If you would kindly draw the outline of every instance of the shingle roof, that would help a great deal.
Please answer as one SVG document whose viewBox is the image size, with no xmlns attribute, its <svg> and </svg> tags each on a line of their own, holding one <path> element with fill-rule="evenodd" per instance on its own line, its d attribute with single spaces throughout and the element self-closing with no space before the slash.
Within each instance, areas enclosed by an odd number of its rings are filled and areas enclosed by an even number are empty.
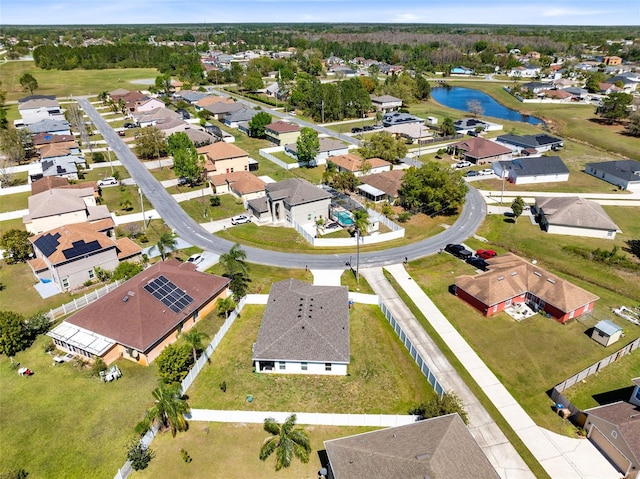
<svg viewBox="0 0 640 479">
<path fill-rule="evenodd" d="M 512 160 L 499 162 L 501 166 L 504 170 L 510 170 L 515 172 L 519 177 L 555 174 L 565 174 L 570 172 L 559 156 L 540 156 L 542 157 L 520 158 Z"/>
<path fill-rule="evenodd" d="M 370 95 L 370 98 L 372 102 L 377 103 L 388 103 L 397 102 L 401 102 L 403 101 L 399 98 L 394 97 L 390 95 L 382 95 L 380 96 Z"/>
<path fill-rule="evenodd" d="M 372 186 L 382 191 L 389 196 L 394 197 L 398 197 L 400 189 L 405 172 L 404 170 L 392 170 L 360 177 L 361 182 Z"/>
<path fill-rule="evenodd" d="M 248 156 L 247 152 L 230 143 L 222 142 L 217 142 L 196 149 L 199 154 L 205 154 L 210 159 L 214 161 L 234 158 L 238 158 Z"/>
<path fill-rule="evenodd" d="M 629 160 L 623 160 L 604 162 L 588 163 L 587 166 L 588 166 L 616 177 L 628 181 L 633 181 L 637 182 L 640 181 L 640 161 L 628 159 Z"/>
<path fill-rule="evenodd" d="M 144 352 L 149 350 L 201 306 L 224 291 L 230 281 L 225 278 L 195 271 L 195 266 L 190 263 L 181 263 L 174 259 L 156 263 L 98 300 L 68 318 L 65 322 L 81 327 L 113 340 L 125 346 Z M 176 314 L 143 287 L 162 274 L 179 288 L 193 298 L 193 302 Z M 124 296 L 129 299 L 123 301 Z"/>
<path fill-rule="evenodd" d="M 598 203 L 578 197 L 536 197 L 535 200 L 536 209 L 542 209 L 548 224 L 587 228 L 619 231 L 618 227 L 611 219 L 604 210 Z"/>
<path fill-rule="evenodd" d="M 204 107 L 206 110 L 215 115 L 235 112 L 245 107 L 241 103 L 233 102 L 220 102 L 211 104 Z"/>
<path fill-rule="evenodd" d="M 315 286 L 292 278 L 272 284 L 270 293 L 259 331 L 253 356 L 255 360 L 277 360 L 335 362 L 349 363 L 350 358 L 348 290 L 344 286 Z"/>
<path fill-rule="evenodd" d="M 251 173 L 247 171 L 240 171 L 226 174 L 214 175 L 210 177 L 210 182 L 215 186 L 225 185 L 229 184 L 234 191 L 241 195 L 259 192 L 264 190 L 266 183 L 262 180 Z"/>
<path fill-rule="evenodd" d="M 19 103 L 18 108 L 20 110 L 32 109 L 36 109 L 45 107 L 60 107 L 59 102 L 55 99 L 49 98 L 43 97 L 45 98 L 40 98 L 24 101 Z"/>
<path fill-rule="evenodd" d="M 562 144 L 563 140 L 543 133 L 542 134 L 528 135 L 517 135 L 509 134 L 501 135 L 496 138 L 496 141 L 519 146 L 536 148 L 545 146 Z"/>
<path fill-rule="evenodd" d="M 70 129 L 69 123 L 65 120 L 44 119 L 30 125 L 26 128 L 33 134 L 52 132 L 61 131 L 66 131 Z"/>
<path fill-rule="evenodd" d="M 511 253 L 507 253 L 487 260 L 490 265 L 489 271 L 473 276 L 465 275 L 455 278 L 455 285 L 488 306 L 495 305 L 514 297 L 529 292 L 566 313 L 597 300 L 597 296 Z"/>
<path fill-rule="evenodd" d="M 94 197 L 94 191 L 92 188 L 72 189 L 66 189 L 55 188 L 35 195 L 31 195 L 28 199 L 29 211 L 29 216 L 33 219 L 83 210 L 87 208 L 83 198 L 89 196 Z"/>
<path fill-rule="evenodd" d="M 302 129 L 299 125 L 282 121 L 277 121 L 269 124 L 265 126 L 265 130 L 270 130 L 277 133 L 283 133 L 299 131 Z"/>
<path fill-rule="evenodd" d="M 413 423 L 333 440 L 325 441 L 324 445 L 335 479 L 369 479 L 374 478 L 397 479 L 466 479 L 474 477 L 486 479 L 497 479 L 499 476 L 463 422 L 456 413 Z"/>
<path fill-rule="evenodd" d="M 340 141 L 330 138 L 319 138 L 319 153 L 328 152 L 337 150 L 348 149 L 347 145 Z M 285 149 L 297 154 L 297 143 L 293 143 L 285 145 Z"/>
<path fill-rule="evenodd" d="M 299 178 L 290 179 L 266 185 L 265 190 L 268 196 L 274 200 L 282 199 L 291 206 L 332 198 L 330 194 L 322 189 L 315 186 L 307 181 Z"/>
<path fill-rule="evenodd" d="M 330 161 L 341 168 L 353 172 L 357 172 L 362 170 L 362 166 L 365 161 L 367 161 L 372 169 L 391 165 L 390 163 L 379 158 L 372 158 L 365 160 L 353 154 L 347 154 L 345 155 L 340 155 L 329 157 L 326 161 Z"/>
<path fill-rule="evenodd" d="M 77 144 L 74 135 L 56 134 L 50 134 L 44 132 L 33 135 L 33 142 L 34 146 L 63 142 L 73 142 Z"/>
<path fill-rule="evenodd" d="M 636 457 L 636 461 L 640 461 L 640 406 L 624 401 L 614 403 L 585 410 L 588 416 L 594 416 L 617 426 L 629 447 Z"/>
<path fill-rule="evenodd" d="M 466 156 L 478 159 L 483 159 L 512 153 L 512 150 L 495 142 L 479 137 L 474 137 L 463 141 L 452 144 L 451 146 L 465 151 Z"/>
</svg>

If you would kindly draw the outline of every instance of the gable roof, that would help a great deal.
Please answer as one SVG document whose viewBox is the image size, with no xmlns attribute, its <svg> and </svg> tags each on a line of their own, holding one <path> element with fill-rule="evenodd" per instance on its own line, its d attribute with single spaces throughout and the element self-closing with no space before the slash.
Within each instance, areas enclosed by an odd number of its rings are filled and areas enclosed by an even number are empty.
<svg viewBox="0 0 640 479">
<path fill-rule="evenodd" d="M 490 265 L 489 271 L 474 276 L 464 275 L 455 278 L 455 285 L 488 306 L 501 303 L 511 298 L 530 292 L 547 303 L 566 313 L 597 300 L 597 296 L 511 253 L 508 253 L 486 260 Z"/>
<path fill-rule="evenodd" d="M 265 130 L 269 130 L 280 134 L 283 133 L 294 132 L 302 130 L 299 125 L 282 121 L 277 121 L 269 124 L 265 126 Z"/>
<path fill-rule="evenodd" d="M 70 128 L 69 123 L 65 120 L 59 120 L 47 118 L 31 124 L 27 126 L 27 129 L 33 134 L 53 132 L 60 131 L 68 131 Z"/>
<path fill-rule="evenodd" d="M 548 224 L 587 228 L 619 231 L 619 227 L 614 223 L 604 210 L 601 205 L 593 201 L 576 197 L 536 197 L 535 200 L 536 209 L 542 209 Z"/>
<path fill-rule="evenodd" d="M 234 101 L 224 97 L 211 95 L 208 95 L 198 100 L 194 103 L 199 107 L 203 108 L 210 105 L 217 103 L 229 103 Z"/>
<path fill-rule="evenodd" d="M 622 160 L 603 162 L 588 163 L 587 166 L 588 166 L 626 181 L 633 181 L 635 182 L 640 181 L 640 161 L 628 159 L 626 160 Z"/>
<path fill-rule="evenodd" d="M 594 327 L 595 330 L 598 330 L 607 335 L 611 336 L 617 332 L 623 330 L 623 328 L 614 323 L 610 320 L 600 320 Z"/>
<path fill-rule="evenodd" d="M 513 171 L 518 177 L 557 174 L 566 174 L 570 172 L 559 156 L 542 156 L 540 157 L 520 158 L 507 161 L 500 161 L 499 163 L 503 170 Z"/>
<path fill-rule="evenodd" d="M 333 156 L 327 159 L 339 167 L 352 172 L 358 172 L 362 170 L 362 166 L 365 161 L 368 162 L 371 168 L 378 168 L 391 165 L 390 163 L 379 158 L 370 158 L 366 160 L 353 154 L 347 154 L 345 155 L 341 155 Z"/>
<path fill-rule="evenodd" d="M 217 142 L 198 148 L 197 149 L 198 154 L 205 154 L 207 158 L 213 161 L 244 157 L 248 156 L 247 152 L 230 143 L 222 142 Z"/>
<path fill-rule="evenodd" d="M 504 146 L 492 141 L 479 137 L 474 137 L 452 144 L 451 146 L 465 151 L 465 155 L 477 159 L 481 159 L 499 156 L 512 153 L 512 150 Z"/>
<path fill-rule="evenodd" d="M 40 98 L 34 98 L 19 102 L 18 107 L 19 110 L 36 109 L 40 108 L 57 107 L 59 108 L 60 106 L 59 102 L 55 98 L 44 97 Z"/>
<path fill-rule="evenodd" d="M 211 176 L 209 181 L 215 186 L 228 185 L 236 192 L 241 195 L 264 191 L 265 182 L 248 171 L 239 171 L 235 172 Z"/>
<path fill-rule="evenodd" d="M 640 407 L 626 401 L 620 401 L 615 403 L 605 405 L 585 410 L 588 416 L 593 416 L 616 426 L 623 436 L 625 441 L 636 457 L 636 461 L 640 461 Z"/>
<path fill-rule="evenodd" d="M 272 285 L 258 334 L 253 355 L 255 360 L 281 360 L 349 363 L 350 357 L 348 291 L 344 286 L 316 286 L 291 278 Z"/>
<path fill-rule="evenodd" d="M 331 198 L 331 194 L 301 178 L 293 178 L 282 181 L 265 185 L 265 191 L 268 197 L 273 201 L 282 199 L 288 205 L 293 206 Z"/>
<path fill-rule="evenodd" d="M 142 352 L 147 352 L 196 310 L 222 292 L 227 286 L 229 279 L 195 271 L 195 265 L 187 262 L 181 263 L 175 259 L 156 263 L 109 293 L 68 318 L 65 322 L 91 331 L 125 346 L 130 347 Z M 174 312 L 144 287 L 162 275 L 173 283 L 180 291 L 189 295 L 194 300 L 178 313 Z"/>
<path fill-rule="evenodd" d="M 501 135 L 496 138 L 496 141 L 500 142 L 528 148 L 535 148 L 553 145 L 563 145 L 563 140 L 544 133 L 540 134 L 530 135 L 517 135 L 509 134 Z"/>
<path fill-rule="evenodd" d="M 258 112 L 257 110 L 251 108 L 244 107 L 232 112 L 226 117 L 225 121 L 230 122 L 237 122 L 248 121 L 252 119 Z"/>
<path fill-rule="evenodd" d="M 203 108 L 215 115 L 230 113 L 240 110 L 245 107 L 241 103 L 230 101 L 232 102 L 219 102 L 208 105 Z"/>
<path fill-rule="evenodd" d="M 328 441 L 324 443 L 329 462 L 335 479 L 368 479 L 372 478 L 399 479 L 467 479 L 473 477 L 488 479 L 497 479 L 499 476 L 457 413 L 400 426 L 392 427 L 366 433 Z"/>
<path fill-rule="evenodd" d="M 372 94 L 371 93 L 370 98 L 373 103 L 380 103 L 378 104 L 387 103 L 395 103 L 399 102 L 402 103 L 402 100 L 393 96 L 389 95 L 385 95 L 377 96 Z"/>
<path fill-rule="evenodd" d="M 389 196 L 394 197 L 398 197 L 405 171 L 397 169 L 377 173 L 360 177 L 360 181 L 365 184 L 372 186 L 382 191 Z"/>
</svg>

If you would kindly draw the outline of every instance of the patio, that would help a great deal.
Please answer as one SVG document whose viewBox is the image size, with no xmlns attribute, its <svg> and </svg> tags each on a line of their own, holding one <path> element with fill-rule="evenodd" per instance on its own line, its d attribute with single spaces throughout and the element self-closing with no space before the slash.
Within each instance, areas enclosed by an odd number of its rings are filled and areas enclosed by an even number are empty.
<svg viewBox="0 0 640 479">
<path fill-rule="evenodd" d="M 512 306 L 504 309 L 505 312 L 514 319 L 519 322 L 532 316 L 536 314 L 526 303 L 522 302 L 514 303 L 513 302 Z"/>
</svg>

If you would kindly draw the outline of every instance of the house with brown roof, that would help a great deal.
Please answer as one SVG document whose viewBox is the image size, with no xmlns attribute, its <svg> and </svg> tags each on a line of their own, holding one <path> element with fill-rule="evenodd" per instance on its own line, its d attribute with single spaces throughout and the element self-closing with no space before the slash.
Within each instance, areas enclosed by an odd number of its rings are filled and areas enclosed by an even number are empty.
<svg viewBox="0 0 640 479">
<path fill-rule="evenodd" d="M 364 159 L 353 154 L 332 156 L 328 161 L 336 165 L 338 171 L 352 173 L 357 177 L 363 176 L 365 174 L 372 174 L 379 173 L 391 170 L 391 163 L 388 162 L 379 158 L 374 158 Z"/>
<path fill-rule="evenodd" d="M 395 169 L 374 174 L 365 175 L 360 177 L 361 184 L 357 187 L 360 194 L 373 201 L 380 201 L 384 200 L 392 202 L 399 198 L 402 180 L 406 171 L 399 169 Z"/>
<path fill-rule="evenodd" d="M 464 160 L 480 165 L 498 161 L 502 161 L 510 159 L 512 155 L 511 149 L 481 137 L 474 137 L 449 145 L 448 150 L 462 156 Z"/>
<path fill-rule="evenodd" d="M 77 223 L 59 227 L 41 234 L 29 237 L 34 249 L 35 257 L 28 262 L 34 274 L 38 280 L 53 281 L 62 291 L 77 289 L 87 282 L 96 279 L 96 268 L 108 271 L 113 271 L 121 261 L 139 261 L 141 254 L 141 248 L 130 239 L 125 237 L 115 240 L 110 236 L 113 231 L 113 221 L 106 220 L 101 222 L 91 223 Z"/>
<path fill-rule="evenodd" d="M 176 258 L 156 263 L 110 292 L 71 316 L 48 333 L 58 348 L 91 359 L 99 357 L 108 364 L 122 357 L 142 365 L 149 365 L 170 344 L 176 341 L 180 333 L 188 331 L 200 320 L 215 309 L 218 300 L 226 297 L 229 279 L 196 271 L 196 266 L 189 262 L 180 263 Z"/>
<path fill-rule="evenodd" d="M 114 222 L 107 207 L 103 205 L 96 205 L 95 192 L 94 187 L 84 188 L 54 188 L 28 197 L 29 214 L 23 217 L 24 226 L 30 233 L 37 234 L 62 226 L 77 223 L 102 221 L 106 219 Z"/>
<path fill-rule="evenodd" d="M 552 234 L 558 234 L 609 239 L 615 239 L 615 234 L 621 230 L 598 203 L 578 197 L 536 197 L 532 211 L 542 229 Z"/>
<path fill-rule="evenodd" d="M 628 401 L 620 401 L 585 410 L 587 417 L 584 427 L 587 432 L 587 436 L 597 447 L 623 475 L 627 479 L 635 479 L 640 478 L 640 377 L 632 380 L 635 386 Z"/>
<path fill-rule="evenodd" d="M 500 477 L 458 414 L 450 414 L 419 421 L 406 425 L 392 427 L 332 440 L 324 441 L 327 463 L 322 465 L 327 468 L 327 479 L 369 479 L 374 478 L 397 479 L 467 479 L 471 478 L 496 479 Z"/>
<path fill-rule="evenodd" d="M 209 181 L 213 187 L 216 194 L 230 194 L 242 200 L 246 207 L 248 201 L 265 196 L 265 182 L 248 171 L 240 171 L 236 172 L 210 176 Z"/>
<path fill-rule="evenodd" d="M 249 154 L 235 145 L 221 141 L 197 148 L 198 154 L 205 156 L 205 162 L 204 166 L 207 177 L 217 175 L 249 170 Z"/>
<path fill-rule="evenodd" d="M 70 183 L 68 179 L 64 177 L 51 176 L 49 177 L 44 177 L 31 183 L 31 195 L 36 195 L 42 192 L 57 188 L 66 188 L 75 189 L 92 188 L 94 191 L 94 195 L 97 199 L 99 195 L 96 181 L 77 183 Z"/>
<path fill-rule="evenodd" d="M 197 100 L 194 105 L 197 111 L 200 111 L 204 109 L 208 106 L 212 105 L 216 103 L 229 103 L 233 101 L 227 98 L 219 96 L 209 95 L 204 97 Z"/>
<path fill-rule="evenodd" d="M 402 99 L 394 97 L 390 95 L 384 95 L 378 96 L 371 94 L 370 97 L 373 106 L 379 111 L 386 112 L 397 109 L 401 108 L 403 103 Z"/>
<path fill-rule="evenodd" d="M 301 131 L 301 127 L 296 124 L 283 121 L 275 121 L 265 126 L 265 133 L 266 139 L 277 145 L 283 145 L 296 143 Z"/>
<path fill-rule="evenodd" d="M 124 111 L 131 113 L 136 111 L 139 105 L 143 104 L 149 100 L 148 96 L 138 91 L 131 91 L 123 89 L 118 89 L 113 91 L 109 95 L 110 97 L 116 105 L 120 105 L 122 99 L 123 104 L 124 102 Z"/>
<path fill-rule="evenodd" d="M 455 294 L 460 298 L 488 317 L 520 303 L 524 303 L 536 312 L 542 310 L 561 323 L 565 323 L 593 310 L 593 305 L 599 297 L 511 253 L 508 253 L 486 260 L 489 264 L 489 271 L 472 276 L 464 275 L 455 278 Z"/>
<path fill-rule="evenodd" d="M 350 357 L 350 340 L 348 290 L 343 286 L 316 286 L 294 279 L 288 279 L 272 284 L 253 352 L 253 360 L 256 372 L 287 374 L 337 375 L 346 375 Z"/>
<path fill-rule="evenodd" d="M 146 111 L 134 112 L 131 115 L 132 119 L 141 127 L 154 126 L 159 122 L 171 119 L 183 121 L 182 120 L 181 116 L 177 113 L 163 106 L 161 107 Z"/>
<path fill-rule="evenodd" d="M 151 111 L 157 108 L 164 108 L 166 107 L 164 103 L 156 98 L 147 98 L 137 102 L 135 108 L 137 112 Z"/>
<path fill-rule="evenodd" d="M 315 224 L 317 220 L 329 217 L 329 208 L 332 198 L 331 194 L 301 178 L 294 178 L 265 185 L 265 196 L 248 201 L 247 206 L 249 210 L 259 221 L 277 224 L 285 224 L 291 226 L 295 223 L 299 225 Z"/>
</svg>

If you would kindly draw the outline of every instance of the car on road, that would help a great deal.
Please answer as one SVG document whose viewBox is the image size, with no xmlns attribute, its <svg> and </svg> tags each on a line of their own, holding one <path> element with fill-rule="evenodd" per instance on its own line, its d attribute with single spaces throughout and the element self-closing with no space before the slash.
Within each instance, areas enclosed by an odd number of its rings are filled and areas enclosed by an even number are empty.
<svg viewBox="0 0 640 479">
<path fill-rule="evenodd" d="M 187 262 L 189 262 L 195 265 L 197 265 L 203 262 L 204 261 L 204 257 L 202 255 L 198 254 L 192 254 L 187 260 Z"/>
<path fill-rule="evenodd" d="M 494 173 L 493 169 L 489 168 L 487 168 L 479 171 L 480 176 L 484 176 L 493 175 Z"/>
<path fill-rule="evenodd" d="M 465 176 L 468 177 L 473 177 L 480 176 L 480 173 L 476 170 L 470 170 L 472 171 L 468 171 Z"/>
<path fill-rule="evenodd" d="M 454 167 L 452 168 L 459 169 L 466 168 L 472 166 L 472 163 L 468 161 L 461 161 L 451 166 Z"/>
<path fill-rule="evenodd" d="M 465 260 L 473 256 L 473 253 L 460 244 L 447 244 L 444 250 L 452 255 Z"/>
<path fill-rule="evenodd" d="M 238 215 L 231 218 L 231 223 L 232 225 L 236 225 L 248 223 L 251 221 L 249 217 L 245 215 Z"/>
<path fill-rule="evenodd" d="M 490 265 L 485 260 L 481 258 L 476 256 L 472 256 L 472 257 L 466 259 L 466 262 L 474 267 L 483 271 L 487 271 L 488 270 Z"/>
<path fill-rule="evenodd" d="M 477 256 L 483 259 L 488 259 L 496 256 L 497 254 L 496 252 L 492 250 L 479 249 L 475 252 Z"/>
<path fill-rule="evenodd" d="M 355 127 L 351 129 L 351 133 L 361 133 L 363 130 L 364 129 L 357 127 Z"/>
<path fill-rule="evenodd" d="M 97 182 L 98 187 L 117 185 L 119 184 L 119 181 L 114 177 L 105 177 Z"/>
</svg>

